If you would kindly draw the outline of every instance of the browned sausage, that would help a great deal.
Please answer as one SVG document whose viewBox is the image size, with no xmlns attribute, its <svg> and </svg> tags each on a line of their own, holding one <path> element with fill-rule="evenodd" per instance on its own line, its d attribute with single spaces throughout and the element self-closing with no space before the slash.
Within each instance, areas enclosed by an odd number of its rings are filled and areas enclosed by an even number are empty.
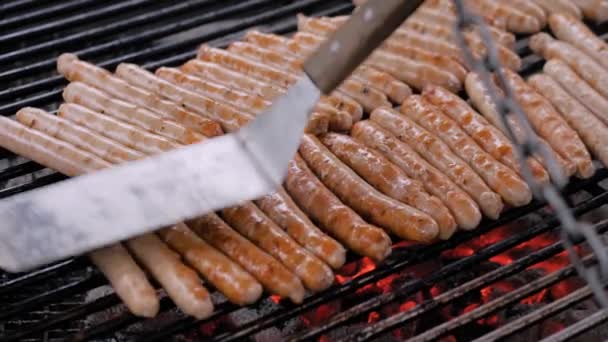
<svg viewBox="0 0 608 342">
<path fill-rule="evenodd" d="M 457 186 L 447 177 L 428 163 L 407 145 L 375 123 L 368 120 L 364 120 L 354 125 L 351 134 L 355 139 L 376 150 L 408 174 L 408 176 L 419 181 L 429 193 L 438 197 L 449 209 L 460 227 L 468 230 L 476 228 L 482 218 L 479 208 L 473 199 Z"/>
<path fill-rule="evenodd" d="M 280 188 L 279 190 L 271 194 L 265 196 L 255 201 L 259 208 L 272 220 L 300 244 L 326 263 L 334 269 L 338 269 L 344 264 L 346 257 L 346 251 L 342 245 L 318 229 L 302 211 L 298 207 L 284 189 Z"/>
<path fill-rule="evenodd" d="M 285 185 L 295 200 L 314 220 L 318 221 L 325 230 L 329 232 L 350 249 L 361 255 L 369 257 L 376 261 L 383 261 L 391 252 L 391 241 L 388 235 L 381 229 L 368 224 L 350 208 L 342 203 L 312 172 L 298 154 L 290 163 Z"/>
<path fill-rule="evenodd" d="M 394 110 L 382 108 L 373 112 L 370 119 L 397 136 L 402 141 L 409 145 L 430 163 L 449 177 L 455 183 L 468 193 L 475 200 L 486 216 L 494 219 L 498 217 L 503 208 L 503 203 L 499 195 L 492 191 L 478 175 L 461 159 L 452 152 L 446 144 L 405 116 L 400 114 Z M 411 105 L 407 99 L 402 108 L 406 109 Z"/>
<path fill-rule="evenodd" d="M 171 102 L 162 99 L 149 92 L 137 87 L 132 86 L 123 80 L 113 75 L 106 70 L 86 62 L 80 61 L 74 54 L 62 54 L 57 61 L 57 65 L 58 71 L 71 81 L 79 81 L 99 89 L 119 99 L 144 107 L 157 113 L 164 117 L 172 118 L 182 124 L 203 134 L 208 137 L 216 136 L 223 134 L 220 126 L 216 122 L 185 110 Z"/>
<path fill-rule="evenodd" d="M 295 242 L 292 238 L 283 231 L 258 208 L 253 204 L 248 202 L 238 206 L 227 208 L 222 210 L 222 215 L 226 221 L 235 229 L 282 263 L 299 277 L 307 288 L 313 291 L 322 291 L 328 287 L 333 283 L 334 277 L 330 268 Z"/>
<path fill-rule="evenodd" d="M 125 122 L 138 126 L 148 131 L 178 142 L 185 144 L 189 144 L 205 140 L 204 136 L 172 120 L 165 119 L 148 110 L 120 100 L 117 100 L 102 92 L 81 82 L 72 82 L 63 90 L 63 96 L 66 102 L 75 103 L 83 106 L 95 111 L 103 113 Z"/>
<path fill-rule="evenodd" d="M 418 181 L 410 179 L 402 170 L 380 154 L 349 136 L 338 134 L 327 134 L 320 139 L 333 153 L 368 182 L 386 195 L 420 210 L 433 218 L 439 226 L 439 238 L 448 239 L 454 232 L 456 228 L 456 223 L 448 210 L 439 199 L 428 194 Z"/>
<path fill-rule="evenodd" d="M 505 132 L 506 128 L 502 124 L 499 114 L 483 83 L 475 73 L 470 73 L 465 82 L 465 86 L 469 97 L 474 105 L 484 117 L 496 127 Z M 538 142 L 543 145 L 545 150 L 549 152 L 552 157 L 557 163 L 562 173 L 567 177 L 572 176 L 576 171 L 576 165 L 562 157 L 543 139 L 539 137 Z M 508 115 L 506 118 L 517 140 L 522 141 L 525 137 L 525 133 L 519 121 L 512 115 Z M 539 155 L 535 154 L 534 157 L 541 161 L 548 170 L 550 164 Z"/>
<path fill-rule="evenodd" d="M 457 122 L 464 131 L 492 156 L 507 166 L 521 174 L 521 170 L 520 165 L 516 157 L 512 143 L 508 139 L 500 130 L 492 125 L 482 116 L 471 108 L 466 102 L 456 95 L 442 88 L 436 86 L 426 87 L 423 93 L 423 97 L 431 103 L 440 108 L 444 113 Z M 527 162 L 536 180 L 541 183 L 545 183 L 549 181 L 549 176 L 545 169 L 533 158 L 528 158 Z"/>
<path fill-rule="evenodd" d="M 171 227 L 160 230 L 159 234 L 164 241 L 181 255 L 188 264 L 194 268 L 232 302 L 241 305 L 251 304 L 259 299 L 262 294 L 262 286 L 248 273 L 237 264 L 200 238 L 183 223 L 179 223 Z"/>
<path fill-rule="evenodd" d="M 592 176 L 595 171 L 591 158 L 584 144 L 578 135 L 556 111 L 550 103 L 546 99 L 530 86 L 518 75 L 507 70 L 505 70 L 505 76 L 515 94 L 517 100 L 522 107 L 531 123 L 540 136 L 546 139 L 553 147 L 553 148 L 565 158 L 576 164 L 577 168 L 577 173 L 580 177 L 587 178 Z"/>
<path fill-rule="evenodd" d="M 227 105 L 176 86 L 135 65 L 123 63 L 118 66 L 115 73 L 121 78 L 134 85 L 141 87 L 158 95 L 164 96 L 174 102 L 178 105 L 212 119 L 221 124 L 222 128 L 226 131 L 233 131 L 251 120 L 254 116 L 242 112 L 231 106 Z"/>
<path fill-rule="evenodd" d="M 513 206 L 522 206 L 528 204 L 532 198 L 532 194 L 528 186 L 516 173 L 499 162 L 486 152 L 459 127 L 457 123 L 446 115 L 439 109 L 417 95 L 408 99 L 400 111 L 424 128 L 441 139 L 454 153 L 468 163 L 471 168 L 497 193 L 502 197 L 505 202 Z"/>
<path fill-rule="evenodd" d="M 527 14 L 516 8 L 509 6 L 505 3 L 494 0 L 469 0 L 465 2 L 484 16 L 493 18 L 497 21 L 503 21 L 509 31 L 517 33 L 532 33 L 539 32 L 545 24 L 532 15 Z"/>
<path fill-rule="evenodd" d="M 182 263 L 178 254 L 169 249 L 155 234 L 146 234 L 131 239 L 126 242 L 128 248 L 134 255 L 137 260 L 148 270 L 167 292 L 167 293 L 179 308 L 185 313 L 198 319 L 202 319 L 210 316 L 213 312 L 213 304 L 207 290 L 202 286 L 202 282 L 194 271 Z"/>
<path fill-rule="evenodd" d="M 565 14 L 572 17 L 574 19 L 581 20 L 583 15 L 581 9 L 574 3 L 570 0 L 533 0 L 544 9 L 546 13 L 553 15 L 556 14 L 560 15 Z M 549 23 L 551 22 L 551 18 L 549 16 Z"/>
<path fill-rule="evenodd" d="M 563 89 L 558 83 L 548 76 L 539 74 L 529 78 L 528 83 L 553 103 L 555 107 L 565 119 L 578 133 L 590 150 L 606 165 L 608 165 L 608 127 L 590 112 L 580 103 Z"/>
<path fill-rule="evenodd" d="M 267 289 L 272 293 L 286 298 L 290 298 L 294 303 L 301 303 L 305 294 L 305 289 L 297 276 L 292 273 L 281 263 L 248 240 L 236 232 L 215 214 L 207 214 L 207 215 L 188 221 L 187 224 L 193 231 L 210 244 L 228 256 L 252 275 Z"/>
<path fill-rule="evenodd" d="M 302 140 L 299 151 L 303 158 L 326 186 L 336 193 L 339 198 L 365 217 L 369 217 L 370 221 L 405 239 L 422 242 L 431 242 L 438 236 L 438 224 L 429 216 L 418 210 L 395 200 L 382 194 L 368 184 L 330 152 L 319 140 L 306 134 Z"/>
<path fill-rule="evenodd" d="M 599 23 L 608 20 L 608 4 L 603 0 L 572 0 L 582 11 L 585 17 L 589 18 Z"/>
</svg>

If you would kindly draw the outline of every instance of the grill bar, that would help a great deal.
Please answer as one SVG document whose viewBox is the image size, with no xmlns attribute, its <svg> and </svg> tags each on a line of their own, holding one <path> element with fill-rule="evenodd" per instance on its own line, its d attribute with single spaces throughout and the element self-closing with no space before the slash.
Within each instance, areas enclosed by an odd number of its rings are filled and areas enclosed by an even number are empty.
<svg viewBox="0 0 608 342">
<path fill-rule="evenodd" d="M 56 5 L 30 11 L 10 17 L 0 20 L 0 30 L 3 30 L 17 26 L 26 25 L 32 22 L 42 19 L 56 16 L 64 13 L 68 13 L 72 11 L 82 9 L 95 4 L 99 2 L 95 0 L 75 0 L 67 2 L 61 2 Z"/>
<path fill-rule="evenodd" d="M 607 321 L 608 319 L 608 311 L 603 310 L 595 313 L 586 319 L 578 322 L 574 324 L 568 328 L 547 338 L 542 340 L 541 342 L 561 342 L 570 340 L 591 329 Z"/>
<path fill-rule="evenodd" d="M 567 267 L 531 282 L 489 303 L 483 305 L 465 314 L 453 319 L 411 339 L 412 342 L 433 341 L 437 340 L 439 337 L 444 336 L 455 329 L 475 321 L 488 315 L 513 303 L 523 299 L 543 289 L 559 282 L 577 273 L 572 265 Z M 582 258 L 587 266 L 594 258 L 589 257 Z"/>
<path fill-rule="evenodd" d="M 0 4 L 0 15 L 5 15 L 11 12 L 35 5 L 38 3 L 43 3 L 47 1 L 48 0 L 19 0 L 15 1 L 7 2 Z"/>
<path fill-rule="evenodd" d="M 64 271 L 78 267 L 79 269 L 83 265 L 74 259 L 70 259 L 56 264 L 33 271 L 25 274 L 4 282 L 0 286 L 0 295 L 4 294 L 36 282 L 40 282 L 51 277 L 54 277 L 64 272 Z"/>
<path fill-rule="evenodd" d="M 467 293 L 481 289 L 499 280 L 506 278 L 524 270 L 530 266 L 545 260 L 560 253 L 565 249 L 561 241 L 526 256 L 512 263 L 485 274 L 458 287 L 443 293 L 431 300 L 425 301 L 411 310 L 399 313 L 363 329 L 348 340 L 356 341 L 363 341 L 374 337 L 403 325 L 439 307 L 450 303 L 462 297 Z M 608 222 L 604 221 L 596 226 L 598 232 L 601 233 L 608 231 Z M 486 338 L 491 335 L 485 335 L 484 342 Z M 494 333 L 498 334 L 498 329 Z M 505 335 L 496 335 L 499 336 L 507 336 Z M 510 323 L 507 327 L 511 327 Z"/>
<path fill-rule="evenodd" d="M 592 290 L 589 287 L 585 286 L 560 299 L 514 321 L 476 340 L 476 342 L 495 341 L 512 335 L 515 333 L 533 325 L 541 321 L 546 318 L 556 314 L 578 303 L 590 298 L 593 294 Z"/>
<path fill-rule="evenodd" d="M 17 165 L 12 166 L 0 172 L 0 182 L 7 181 L 11 179 L 29 174 L 40 170 L 44 168 L 43 166 L 32 161 L 28 161 Z"/>
</svg>

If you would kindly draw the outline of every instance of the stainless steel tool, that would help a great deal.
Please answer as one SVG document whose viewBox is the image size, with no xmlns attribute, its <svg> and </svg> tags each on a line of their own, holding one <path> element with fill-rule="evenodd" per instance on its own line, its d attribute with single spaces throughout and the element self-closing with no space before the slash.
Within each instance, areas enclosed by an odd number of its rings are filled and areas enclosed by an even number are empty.
<svg viewBox="0 0 608 342">
<path fill-rule="evenodd" d="M 50 262 L 75 255 L 219 209 L 272 192 L 282 183 L 287 171 L 287 165 L 296 152 L 311 110 L 321 93 L 330 93 L 391 33 L 420 5 L 423 0 L 379 0 L 369 2 L 354 13 L 351 18 L 305 62 L 303 77 L 265 112 L 240 131 L 139 161 L 128 163 L 91 174 L 74 178 L 0 201 L 0 268 L 10 271 L 22 271 Z"/>
</svg>

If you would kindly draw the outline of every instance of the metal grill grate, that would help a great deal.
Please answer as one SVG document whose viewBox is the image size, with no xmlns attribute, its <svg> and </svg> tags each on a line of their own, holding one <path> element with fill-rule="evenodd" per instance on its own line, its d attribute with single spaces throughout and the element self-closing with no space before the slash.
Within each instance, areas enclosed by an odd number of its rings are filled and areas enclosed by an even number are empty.
<svg viewBox="0 0 608 342">
<path fill-rule="evenodd" d="M 390 258 L 377 268 L 350 281 L 308 298 L 299 306 L 285 302 L 275 303 L 268 299 L 244 309 L 224 301 L 218 295 L 215 315 L 204 322 L 181 316 L 167 297 L 161 300 L 161 313 L 157 319 L 145 321 L 125 311 L 117 297 L 111 293 L 99 293 L 92 297 L 90 291 L 104 286 L 106 280 L 83 258 L 72 259 L 25 274 L 0 274 L 0 340 L 13 341 L 19 340 L 48 341 L 65 339 L 80 340 L 95 339 L 117 341 L 127 340 L 160 341 L 186 336 L 195 340 L 205 336 L 204 326 L 214 325 L 212 341 L 234 341 L 253 337 L 271 327 L 285 328 L 291 320 L 333 301 L 347 297 L 369 285 L 423 262 L 487 234 L 506 224 L 524 225 L 528 228 L 465 257 L 449 263 L 421 278 L 405 282 L 389 292 L 363 298 L 317 325 L 288 333 L 293 340 L 315 339 L 350 323 L 360 316 L 478 267 L 480 263 L 558 227 L 558 223 L 544 208 L 543 203 L 534 202 L 528 206 L 508 211 L 498 221 L 486 221 L 475 231 L 459 233 L 449 240 L 425 247 L 397 247 Z M 295 30 L 295 13 L 302 12 L 311 15 L 334 15 L 348 13 L 353 8 L 348 0 L 314 0 L 272 1 L 266 0 L 220 1 L 207 0 L 163 1 L 143 0 L 109 1 L 74 0 L 68 1 L 19 0 L 0 3 L 0 85 L 0 115 L 12 115 L 23 106 L 34 105 L 53 110 L 59 100 L 64 80 L 54 72 L 55 58 L 60 52 L 71 51 L 108 69 L 124 61 L 140 63 L 150 70 L 162 65 L 177 65 L 194 56 L 195 47 L 203 42 L 222 47 L 253 27 L 274 33 L 288 33 Z M 344 339 L 363 340 L 381 337 L 398 327 L 402 327 L 499 280 L 507 278 L 562 252 L 563 246 L 557 242 L 504 266 L 478 276 L 471 274 L 453 288 L 432 299 L 427 299 L 414 308 L 357 329 Z M 563 269 L 541 277 L 520 288 L 445 323 L 430 326 L 416 337 L 421 341 L 431 341 L 467 327 L 473 322 L 573 275 L 571 268 Z M 0 198 L 62 180 L 63 176 L 4 151 L 0 154 Z M 573 199 L 575 215 L 581 216 L 594 211 L 608 203 L 608 170 L 602 169 L 592 179 L 574 182 L 565 190 Z M 584 287 L 483 337 L 487 340 L 501 339 L 520 333 L 526 328 L 589 298 L 588 290 Z M 553 336 L 554 340 L 561 341 L 584 333 L 606 321 L 608 315 L 599 312 Z M 538 57 L 530 55 L 526 39 L 519 39 L 517 52 L 524 57 L 523 75 L 538 71 L 542 63 Z M 238 325 L 225 323 L 225 317 L 255 310 L 255 317 Z M 608 224 L 602 221 L 594 227 L 602 233 L 608 230 Z M 608 32 L 608 25 L 600 25 L 593 28 L 598 33 Z"/>
</svg>

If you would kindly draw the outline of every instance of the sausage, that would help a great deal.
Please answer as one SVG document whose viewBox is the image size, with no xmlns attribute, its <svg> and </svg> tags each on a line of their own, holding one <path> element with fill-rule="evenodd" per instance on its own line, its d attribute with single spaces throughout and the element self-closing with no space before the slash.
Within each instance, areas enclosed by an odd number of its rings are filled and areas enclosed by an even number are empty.
<svg viewBox="0 0 608 342">
<path fill-rule="evenodd" d="M 391 106 L 390 102 L 385 94 L 372 87 L 367 86 L 363 83 L 351 78 L 349 78 L 343 82 L 338 88 L 338 92 L 343 94 L 353 99 L 359 103 L 366 112 L 370 112 L 376 108 L 384 106 Z M 353 121 L 359 121 L 362 117 L 353 117 Z"/>
<path fill-rule="evenodd" d="M 259 80 L 223 67 L 216 64 L 193 59 L 182 65 L 180 68 L 184 73 L 194 75 L 201 78 L 220 83 L 228 87 L 236 89 L 268 99 L 273 99 L 285 93 L 285 91 L 280 88 Z"/>
<path fill-rule="evenodd" d="M 606 124 L 608 124 L 608 100 L 601 95 L 586 82 L 579 77 L 568 65 L 560 60 L 552 59 L 547 62 L 543 68 L 543 71 L 555 80 L 574 97 L 596 115 L 596 117 Z"/>
<path fill-rule="evenodd" d="M 384 51 L 410 58 L 414 60 L 421 61 L 433 65 L 442 70 L 450 73 L 457 77 L 460 82 L 463 82 L 468 72 L 466 68 L 454 58 L 449 56 L 440 55 L 415 46 L 401 44 L 390 40 L 387 40 L 381 47 Z"/>
<path fill-rule="evenodd" d="M 608 20 L 608 3 L 602 0 L 572 0 L 582 11 L 585 17 L 593 20 L 598 23 Z"/>
<path fill-rule="evenodd" d="M 160 230 L 159 235 L 165 242 L 180 254 L 189 265 L 196 269 L 199 273 L 232 302 L 241 305 L 245 305 L 250 304 L 256 301 L 261 297 L 263 289 L 259 282 L 237 264 L 203 240 L 193 232 L 183 223 L 179 223 L 171 227 Z"/>
<path fill-rule="evenodd" d="M 471 168 L 488 184 L 490 188 L 500 195 L 505 202 L 513 206 L 522 206 L 528 204 L 532 199 L 532 194 L 530 188 L 516 173 L 499 162 L 486 152 L 459 127 L 457 123 L 446 115 L 438 108 L 417 95 L 409 98 L 401 108 L 401 112 L 432 134 L 440 138 L 453 152 L 457 156 L 468 163 Z"/>
<path fill-rule="evenodd" d="M 93 263 L 104 275 L 107 278 L 117 295 L 134 315 L 144 317 L 154 317 L 158 313 L 160 304 L 154 288 L 149 282 L 145 274 L 133 259 L 124 246 L 120 242 L 107 247 L 92 251 L 88 255 Z"/>
<path fill-rule="evenodd" d="M 495 19 L 495 21 L 503 21 L 509 31 L 516 33 L 535 33 L 540 31 L 544 27 L 546 23 L 541 22 L 538 18 L 523 12 L 518 9 L 501 2 L 493 0 L 468 0 L 465 3 L 486 17 L 490 17 Z"/>
<path fill-rule="evenodd" d="M 364 217 L 369 218 L 370 222 L 378 225 L 388 230 L 401 238 L 419 242 L 431 242 L 438 236 L 438 224 L 429 216 L 419 210 L 402 203 L 382 194 L 368 184 L 330 152 L 317 138 L 307 135 L 302 140 L 299 150 L 303 158 L 319 179 L 343 201 Z"/>
<path fill-rule="evenodd" d="M 582 12 L 580 8 L 570 0 L 535 0 L 536 3 L 544 9 L 547 14 L 553 15 L 555 14 L 560 15 L 565 14 L 579 20 L 582 19 Z M 549 15 L 549 23 L 551 22 L 551 18 Z"/>
<path fill-rule="evenodd" d="M 391 53 L 382 51 L 376 51 L 368 58 L 367 63 L 392 75 L 415 88 L 420 89 L 427 85 L 432 84 L 440 85 L 457 93 L 462 88 L 462 84 L 458 78 L 453 74 L 445 71 L 433 65 Z"/>
<path fill-rule="evenodd" d="M 337 269 L 344 265 L 346 258 L 346 251 L 343 246 L 317 228 L 303 212 L 299 208 L 283 188 L 278 190 L 255 201 L 258 207 L 272 220 L 283 229 L 301 245 L 307 249 L 316 256 L 333 268 Z"/>
<path fill-rule="evenodd" d="M 312 172 L 297 153 L 295 158 L 289 163 L 285 186 L 296 202 L 316 221 L 320 223 L 322 227 L 350 249 L 361 255 L 369 257 L 378 262 L 384 260 L 391 252 L 391 241 L 388 235 L 381 229 L 366 223 L 362 218 L 349 207 L 343 204 Z"/>
<path fill-rule="evenodd" d="M 549 35 L 545 33 L 540 33 L 531 37 L 529 45 L 536 54 L 541 55 L 546 59 L 560 59 L 566 63 L 584 80 L 597 91 L 608 99 L 608 71 L 580 50 L 570 44 L 560 41 L 554 39 Z"/>
<path fill-rule="evenodd" d="M 99 135 L 88 129 L 75 124 L 58 116 L 52 115 L 40 109 L 29 107 L 25 107 L 17 112 L 16 117 L 17 121 L 26 126 L 73 145 L 80 149 L 93 154 L 111 163 L 117 163 L 126 160 L 133 160 L 143 158 L 144 154 L 121 145 L 112 140 Z"/>
<path fill-rule="evenodd" d="M 478 175 L 461 159 L 451 152 L 447 145 L 405 116 L 391 109 L 380 108 L 373 112 L 370 119 L 397 136 L 402 141 L 409 145 L 431 164 L 444 173 L 455 183 L 470 195 L 477 203 L 485 215 L 495 220 L 503 209 L 503 203 L 499 195 L 492 191 Z M 415 105 L 415 101 L 410 101 L 411 96 L 401 107 L 406 109 L 411 105 Z"/>
<path fill-rule="evenodd" d="M 549 16 L 549 24 L 552 32 L 558 39 L 573 45 L 588 55 L 608 70 L 608 44 L 588 28 L 583 22 L 576 18 L 566 14 L 560 13 L 556 13 Z"/>
<path fill-rule="evenodd" d="M 321 291 L 331 286 L 334 280 L 334 275 L 329 267 L 295 242 L 292 238 L 283 231 L 258 208 L 253 204 L 248 202 L 238 206 L 227 208 L 222 210 L 222 216 L 232 227 L 282 263 L 299 277 L 307 288 L 315 292 Z"/>
<path fill-rule="evenodd" d="M 442 12 L 441 11 L 431 7 L 422 5 L 416 12 L 414 16 L 418 19 L 424 21 L 429 24 L 441 26 L 451 29 L 455 26 L 457 20 L 455 15 Z M 495 41 L 509 49 L 514 49 L 516 40 L 514 35 L 511 33 L 494 26 L 488 25 L 487 27 Z M 478 30 L 474 29 L 471 33 L 479 36 Z"/>
<path fill-rule="evenodd" d="M 555 81 L 550 77 L 545 75 L 537 74 L 528 79 L 528 83 L 549 100 L 561 114 L 564 118 L 578 133 L 590 150 L 602 161 L 604 165 L 608 165 L 608 127 L 603 123 L 574 98 L 570 95 Z"/>
<path fill-rule="evenodd" d="M 437 222 L 439 229 L 439 238 L 448 239 L 454 232 L 456 228 L 456 223 L 449 211 L 439 199 L 428 194 L 420 182 L 410 179 L 403 170 L 393 164 L 382 155 L 351 137 L 345 135 L 329 133 L 320 139 L 326 147 L 341 160 L 351 168 L 370 184 L 383 193 L 388 196 L 413 207 L 429 215 Z"/>
<path fill-rule="evenodd" d="M 209 317 L 213 312 L 213 304 L 210 296 L 208 292 L 203 286 L 201 281 L 197 274 L 193 270 L 182 263 L 178 254 L 170 249 L 154 234 L 145 234 L 131 239 L 126 242 L 127 247 L 135 257 L 153 276 L 165 290 L 169 296 L 175 303 L 185 314 L 190 315 L 198 319 L 203 319 Z"/>
<path fill-rule="evenodd" d="M 208 137 L 217 136 L 223 134 L 219 124 L 209 119 L 185 110 L 171 102 L 164 100 L 157 96 L 140 88 L 131 85 L 102 68 L 96 66 L 79 60 L 74 54 L 62 54 L 57 61 L 57 65 L 58 71 L 71 81 L 79 81 L 99 89 L 106 93 L 124 101 L 132 103 L 136 105 L 144 107 L 155 112 L 163 117 L 174 119 L 187 127 L 203 134 Z"/>
<path fill-rule="evenodd" d="M 257 46 L 254 44 L 246 42 L 234 42 L 229 45 L 227 50 L 233 53 L 267 65 L 275 68 L 284 70 L 290 73 L 298 73 L 302 71 L 303 65 L 303 59 L 279 53 L 272 50 Z"/>
<path fill-rule="evenodd" d="M 215 63 L 238 72 L 271 84 L 282 89 L 286 89 L 297 81 L 297 76 L 268 66 L 254 61 L 249 60 L 224 50 L 213 48 L 204 45 L 199 48 L 196 58 L 209 62 Z M 342 99 L 338 101 L 344 103 L 343 107 L 339 107 L 336 109 L 347 111 L 355 120 L 363 114 L 361 108 L 356 102 Z M 333 98 L 330 96 L 325 99 Z"/>
<path fill-rule="evenodd" d="M 462 228 L 468 230 L 476 228 L 482 218 L 479 208 L 473 199 L 457 186 L 446 176 L 429 164 L 406 144 L 402 142 L 390 133 L 372 121 L 364 120 L 354 125 L 351 134 L 357 140 L 379 152 L 386 158 L 399 167 L 411 178 L 419 181 L 425 188 L 427 192 L 439 198 L 450 210 L 458 225 Z"/>
<path fill-rule="evenodd" d="M 90 109 L 113 117 L 117 119 L 140 127 L 150 132 L 171 140 L 186 144 L 190 144 L 202 141 L 206 139 L 203 135 L 185 127 L 174 121 L 163 118 L 148 110 L 123 101 L 114 99 L 106 94 L 81 82 L 72 82 L 63 90 L 63 97 L 66 102 L 79 104 Z"/>
<path fill-rule="evenodd" d="M 61 104 L 56 115 L 84 127 L 135 150 L 146 153 L 158 153 L 181 146 L 177 143 L 159 136 L 145 131 L 139 128 L 99 113 L 95 112 L 76 104 Z"/>
<path fill-rule="evenodd" d="M 398 80 L 391 75 L 369 66 L 363 65 L 354 71 L 352 77 L 363 84 L 376 89 L 385 93 L 392 102 L 399 104 L 405 100 L 412 92 L 411 88 L 406 84 Z"/>
<path fill-rule="evenodd" d="M 116 70 L 116 74 L 125 81 L 167 98 L 174 102 L 178 105 L 219 122 L 224 130 L 230 132 L 235 130 L 250 121 L 253 117 L 252 115 L 239 111 L 235 108 L 176 86 L 133 64 L 121 63 Z"/>
<path fill-rule="evenodd" d="M 537 19 L 541 26 L 541 27 L 545 27 L 547 23 L 547 15 L 543 7 L 539 5 L 537 0 L 530 1 L 528 0 L 497 0 L 498 3 L 503 4 L 509 8 L 518 10 L 524 13 Z"/>
<path fill-rule="evenodd" d="M 505 76 L 519 103 L 536 131 L 552 145 L 555 150 L 565 158 L 573 162 L 577 167 L 577 173 L 580 177 L 585 178 L 591 177 L 595 172 L 591 157 L 584 144 L 578 135 L 556 111 L 548 100 L 538 93 L 530 86 L 518 75 L 505 69 Z"/>
<path fill-rule="evenodd" d="M 305 294 L 305 290 L 302 284 L 296 275 L 292 273 L 278 261 L 245 238 L 237 233 L 215 214 L 207 214 L 207 215 L 185 222 L 193 231 L 207 242 L 228 256 L 252 275 L 270 292 L 286 298 L 290 298 L 295 303 L 301 303 Z"/>
<path fill-rule="evenodd" d="M 405 21 L 405 27 L 399 28 L 397 31 L 397 35 L 402 34 L 406 37 L 411 31 L 415 31 L 425 35 L 440 38 L 452 44 L 457 44 L 454 35 L 454 31 L 453 27 L 444 27 L 424 22 L 426 21 L 418 20 L 415 16 Z M 499 59 L 505 67 L 515 70 L 518 70 L 521 66 L 521 60 L 513 51 L 499 44 L 496 47 Z M 468 45 L 476 57 L 478 58 L 487 54 L 487 50 L 485 44 L 479 36 L 470 31 L 467 31 L 463 34 Z"/>
<path fill-rule="evenodd" d="M 452 119 L 457 122 L 464 131 L 487 152 L 500 162 L 523 175 L 512 144 L 504 134 L 497 128 L 492 125 L 482 116 L 471 108 L 466 102 L 456 95 L 440 87 L 435 86 L 431 86 L 424 89 L 423 98 L 439 108 Z M 528 158 L 527 163 L 534 177 L 539 183 L 543 184 L 549 182 L 549 176 L 545 169 L 533 158 Z"/>
<path fill-rule="evenodd" d="M 232 88 L 194 76 L 186 74 L 177 69 L 173 68 L 161 67 L 155 71 L 156 76 L 166 81 L 193 92 L 198 93 L 209 98 L 235 107 L 242 111 L 254 114 L 266 109 L 271 103 L 260 96 L 252 95 L 241 91 L 236 88 Z"/>
<path fill-rule="evenodd" d="M 244 40 L 257 46 L 279 52 L 292 57 L 301 56 L 305 56 L 311 53 L 314 49 L 297 43 L 292 39 L 274 34 L 263 33 L 256 30 L 250 30 L 245 35 Z"/>
<path fill-rule="evenodd" d="M 484 85 L 478 76 L 474 73 L 470 73 L 465 81 L 465 87 L 468 95 L 474 105 L 484 117 L 496 127 L 505 132 L 507 131 L 503 126 L 498 113 Z M 549 152 L 558 165 L 561 172 L 567 177 L 571 177 L 576 171 L 576 165 L 562 157 L 542 138 L 538 136 L 538 142 L 543 145 L 545 150 Z M 523 128 L 518 120 L 512 115 L 508 115 L 506 118 L 517 140 L 521 141 L 525 138 L 525 134 Z M 547 169 L 549 169 L 549 163 L 540 156 L 535 154 L 534 157 L 540 160 Z"/>
</svg>

